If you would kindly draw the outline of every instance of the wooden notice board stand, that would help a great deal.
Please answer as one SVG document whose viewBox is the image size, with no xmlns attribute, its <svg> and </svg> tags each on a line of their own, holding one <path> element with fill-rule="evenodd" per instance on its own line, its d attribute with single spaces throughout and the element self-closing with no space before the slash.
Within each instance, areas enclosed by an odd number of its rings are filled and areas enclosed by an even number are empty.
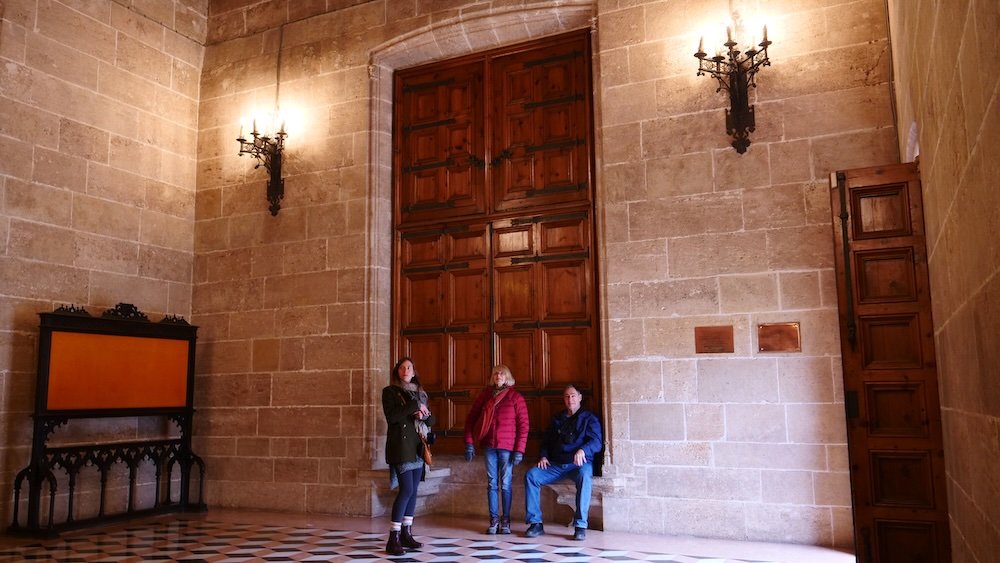
<svg viewBox="0 0 1000 563">
<path fill-rule="evenodd" d="M 40 314 L 37 381 L 30 463 L 15 476 L 13 522 L 8 532 L 31 534 L 54 534 L 60 530 L 148 513 L 204 510 L 203 489 L 205 464 L 191 449 L 195 349 L 197 328 L 178 317 L 167 317 L 154 323 L 132 305 L 122 303 L 98 317 L 71 306 Z M 128 441 L 91 442 L 53 447 L 48 441 L 57 428 L 76 419 L 96 419 L 118 417 L 163 417 L 177 426 L 179 437 Z M 99 473 L 100 489 L 96 515 L 78 519 L 75 504 L 78 479 L 87 470 Z M 150 464 L 155 475 L 152 506 L 141 507 L 136 499 L 139 473 Z M 113 490 L 125 491 L 124 512 L 109 514 L 106 509 L 108 493 Z M 118 463 L 128 469 L 128 483 L 117 487 L 109 486 L 109 474 Z M 198 467 L 198 499 L 191 500 L 192 468 Z M 26 514 L 21 518 L 21 494 L 27 482 Z M 175 480 L 180 484 L 178 491 L 170 491 Z M 58 490 L 61 482 L 66 484 L 66 490 Z M 66 518 L 56 523 L 56 514 Z"/>
</svg>

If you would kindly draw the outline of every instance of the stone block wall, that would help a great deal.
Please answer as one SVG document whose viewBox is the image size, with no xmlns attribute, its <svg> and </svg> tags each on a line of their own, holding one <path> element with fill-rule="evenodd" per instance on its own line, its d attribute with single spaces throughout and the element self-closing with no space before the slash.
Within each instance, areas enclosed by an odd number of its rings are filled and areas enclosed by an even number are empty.
<svg viewBox="0 0 1000 563">
<path fill-rule="evenodd" d="M 885 10 L 880 1 L 810 3 L 786 1 L 759 6 L 749 3 L 628 2 L 599 3 L 600 104 L 598 121 L 604 140 L 602 153 L 608 377 L 612 415 L 610 426 L 616 479 L 625 483 L 618 496 L 604 499 L 605 526 L 644 531 L 850 546 L 853 540 L 833 262 L 828 175 L 836 170 L 897 161 L 888 76 Z M 723 113 L 729 102 L 712 78 L 696 76 L 695 51 L 701 35 L 712 52 L 725 40 L 717 22 L 727 20 L 730 8 L 744 20 L 741 42 L 763 22 L 768 26 L 771 65 L 761 71 L 751 96 L 757 123 L 748 151 L 742 155 L 729 148 Z M 758 352 L 758 323 L 800 322 L 803 349 L 795 354 Z M 697 354 L 695 348 L 695 326 L 733 326 L 736 352 L 729 354 Z"/>
<path fill-rule="evenodd" d="M 852 540 L 827 176 L 835 170 L 896 162 L 911 122 L 916 122 L 923 169 L 956 560 L 982 560 L 997 551 L 996 474 L 974 460 L 995 458 L 997 409 L 992 405 L 996 253 L 996 197 L 987 187 L 996 163 L 997 72 L 993 72 L 998 13 L 990 1 L 891 3 L 899 97 L 893 108 L 885 4 L 880 0 L 769 1 L 592 0 L 405 0 L 166 2 L 0 0 L 0 189 L 0 343 L 0 487 L 26 460 L 34 374 L 36 313 L 67 302 L 98 310 L 128 299 L 148 313 L 189 314 L 200 327 L 196 446 L 210 466 L 209 503 L 218 506 L 371 515 L 385 427 L 377 400 L 390 366 L 392 72 L 397 69 L 580 28 L 593 28 L 599 269 L 609 462 L 602 510 L 604 528 L 848 546 Z M 725 97 L 710 78 L 695 76 L 694 51 L 703 32 L 710 50 L 733 9 L 747 22 L 759 15 L 768 24 L 772 57 L 751 94 L 758 122 L 747 154 L 735 153 L 724 130 Z M 240 117 L 276 104 L 300 118 L 289 123 L 285 199 L 276 218 L 267 213 L 264 171 L 236 153 Z M 451 513 L 482 514 L 477 468 L 457 466 L 428 507 Z M 802 352 L 769 354 L 757 350 L 756 326 L 767 322 L 800 322 Z M 694 327 L 732 325 L 736 350 L 731 354 L 697 354 Z M 133 435 L 135 421 L 91 428 L 110 436 Z"/>
<path fill-rule="evenodd" d="M 893 48 L 896 64 L 900 130 L 914 130 L 916 142 L 903 140 L 910 153 L 918 153 L 926 213 L 928 252 L 944 434 L 947 489 L 954 563 L 988 561 L 1000 554 L 1000 476 L 995 461 L 1000 458 L 1000 345 L 1000 238 L 1000 193 L 995 189 L 1000 172 L 1000 67 L 995 55 L 1000 47 L 1000 6 L 993 0 L 976 0 L 960 3 L 941 1 L 914 3 L 897 0 L 890 2 Z"/>
<path fill-rule="evenodd" d="M 209 488 L 212 502 L 225 505 L 363 514 L 372 511 L 371 469 L 380 465 L 384 425 L 377 400 L 392 361 L 389 350 L 391 239 L 391 71 L 581 27 L 594 28 L 599 238 L 611 491 L 604 499 L 604 527 L 618 529 L 851 546 L 852 538 L 827 177 L 834 170 L 898 161 L 889 89 L 885 10 L 882 1 L 772 2 L 754 15 L 754 3 L 735 3 L 742 16 L 765 16 L 773 45 L 771 66 L 762 72 L 753 95 L 758 120 L 749 151 L 741 156 L 730 147 L 723 120 L 727 100 L 710 78 L 695 76 L 698 35 L 731 16 L 729 2 L 691 4 L 677 1 L 419 2 L 376 0 L 319 8 L 273 9 L 274 3 L 213 4 L 202 89 L 194 311 L 206 339 L 199 368 L 200 406 L 199 447 L 216 469 Z M 285 201 L 277 217 L 266 214 L 263 172 L 234 153 L 240 116 L 277 105 L 286 110 L 295 105 L 305 120 L 288 138 Z M 771 322 L 800 322 L 802 352 L 776 354 L 757 353 L 756 325 Z M 434 504 L 451 513 L 481 513 L 466 500 L 480 488 L 474 472 L 454 471 Z M 695 354 L 694 326 L 733 325 L 736 342 L 733 354 Z"/>
<path fill-rule="evenodd" d="M 376 496 L 385 477 L 370 470 L 383 466 L 384 420 L 379 399 L 393 361 L 389 351 L 391 241 L 391 131 L 392 73 L 394 69 L 587 26 L 594 12 L 590 0 L 560 3 L 541 2 L 530 8 L 507 2 L 349 2 L 335 8 L 266 16 L 264 4 L 210 12 L 210 38 L 202 84 L 202 139 L 197 203 L 194 317 L 204 330 L 198 385 L 207 392 L 198 399 L 197 445 L 214 471 L 209 490 L 212 502 L 219 505 L 369 515 L 382 507 Z M 277 106 L 297 111 L 304 119 L 289 126 L 284 202 L 278 216 L 269 216 L 264 196 L 265 174 L 246 157 L 237 156 L 235 138 L 241 116 Z M 457 489 L 449 489 L 430 505 L 452 511 Z M 290 480 L 289 467 L 300 468 Z"/>
<path fill-rule="evenodd" d="M 0 492 L 0 528 L 8 525 L 13 475 L 28 463 L 37 355 L 38 312 L 51 311 L 60 305 L 73 304 L 98 314 L 120 302 L 132 303 L 156 321 L 165 314 L 191 316 L 199 86 L 207 21 L 205 2 L 185 0 L 150 2 L 119 0 L 78 2 L 0 0 Z M 143 431 L 141 421 L 130 420 L 57 431 L 54 439 L 127 438 Z M 80 511 L 90 510 L 94 503 L 80 502 Z"/>
</svg>

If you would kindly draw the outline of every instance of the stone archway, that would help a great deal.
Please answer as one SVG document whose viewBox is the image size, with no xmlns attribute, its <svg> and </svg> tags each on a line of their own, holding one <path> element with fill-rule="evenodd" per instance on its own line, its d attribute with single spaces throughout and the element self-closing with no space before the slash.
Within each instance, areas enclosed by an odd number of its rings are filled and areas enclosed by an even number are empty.
<svg viewBox="0 0 1000 563">
<path fill-rule="evenodd" d="M 369 75 L 371 88 L 368 185 L 368 243 L 367 317 L 370 337 L 366 356 L 371 414 L 369 422 L 373 466 L 382 467 L 383 434 L 378 431 L 381 414 L 378 398 L 392 362 L 390 340 L 391 308 L 392 198 L 392 141 L 393 71 L 400 69 L 593 26 L 596 6 L 593 0 L 569 0 L 554 7 L 551 2 L 538 2 L 527 5 L 473 13 L 442 21 L 396 38 L 373 49 L 370 54 Z"/>
</svg>

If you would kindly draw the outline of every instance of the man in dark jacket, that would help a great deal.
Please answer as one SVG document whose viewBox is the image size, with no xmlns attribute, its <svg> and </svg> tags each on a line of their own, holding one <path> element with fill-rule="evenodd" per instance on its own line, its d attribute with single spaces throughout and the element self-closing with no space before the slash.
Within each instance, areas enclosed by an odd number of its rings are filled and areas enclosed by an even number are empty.
<svg viewBox="0 0 1000 563">
<path fill-rule="evenodd" d="M 575 529 L 573 539 L 585 540 L 591 496 L 594 457 L 602 449 L 602 433 L 600 423 L 596 415 L 580 408 L 582 395 L 578 388 L 571 384 L 564 389 L 563 397 L 566 410 L 556 414 L 552 419 L 541 444 L 540 459 L 536 466 L 527 471 L 525 479 L 526 522 L 529 526 L 526 532 L 526 537 L 537 537 L 544 533 L 540 503 L 540 488 L 563 479 L 573 479 L 577 489 L 574 525 Z"/>
</svg>

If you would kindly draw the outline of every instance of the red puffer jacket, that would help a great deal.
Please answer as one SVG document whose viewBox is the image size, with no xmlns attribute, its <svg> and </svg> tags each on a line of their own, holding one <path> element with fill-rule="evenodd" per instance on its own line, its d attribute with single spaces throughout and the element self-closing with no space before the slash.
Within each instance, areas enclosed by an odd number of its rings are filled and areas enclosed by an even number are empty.
<svg viewBox="0 0 1000 563">
<path fill-rule="evenodd" d="M 493 422 L 490 429 L 478 445 L 483 448 L 503 449 L 521 453 L 525 452 L 529 429 L 529 420 L 526 402 L 523 396 L 515 389 L 509 388 L 505 395 L 496 406 L 494 413 Z M 495 388 L 488 385 L 478 396 L 468 414 L 465 425 L 465 444 L 471 444 L 475 442 L 473 430 L 487 403 L 493 396 Z"/>
</svg>

